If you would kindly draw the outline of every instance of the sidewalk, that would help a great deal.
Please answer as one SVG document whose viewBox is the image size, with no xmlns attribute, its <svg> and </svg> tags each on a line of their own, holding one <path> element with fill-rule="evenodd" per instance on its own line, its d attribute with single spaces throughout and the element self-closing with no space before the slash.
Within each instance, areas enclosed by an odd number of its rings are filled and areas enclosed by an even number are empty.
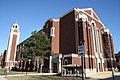
<svg viewBox="0 0 120 80">
<path fill-rule="evenodd" d="M 92 74 L 86 77 L 90 78 L 87 80 L 95 80 L 104 79 L 112 77 L 112 72 L 110 71 L 106 71 L 108 72 L 99 72 Z M 57 75 L 57 73 L 28 73 L 27 76 L 36 75 Z M 12 75 L 7 75 L 7 77 L 10 76 L 26 76 L 26 74 L 10 74 Z M 1 75 L 3 76 L 0 76 L 0 80 L 8 80 L 4 78 L 5 76 L 5 75 Z M 115 77 L 116 76 L 120 76 L 120 72 L 114 72 Z M 119 79 L 118 78 L 118 80 L 119 80 Z"/>
<path fill-rule="evenodd" d="M 98 72 L 94 74 L 92 74 L 86 77 L 88 77 L 92 79 L 104 79 L 112 77 L 112 72 L 111 71 L 108 71 L 104 72 Z M 114 76 L 120 76 L 120 72 L 114 72 Z"/>
<path fill-rule="evenodd" d="M 26 74 L 16 74 L 6 75 L 7 77 L 10 76 L 25 76 L 28 75 L 26 76 L 37 75 L 57 75 L 57 73 L 28 73 Z M 5 77 L 5 75 L 1 75 L 0 77 Z M 0 80 L 1 80 L 1 79 L 0 78 Z"/>
<path fill-rule="evenodd" d="M 0 75 L 0 80 L 7 80 L 7 79 L 1 76 Z"/>
<path fill-rule="evenodd" d="M 50 76 L 51 75 L 57 75 L 57 73 L 29 73 L 25 74 L 17 74 L 5 75 L 7 76 L 3 75 L 0 75 L 0 80 L 7 80 L 6 77 L 11 77 L 24 76 L 32 76 L 36 75 L 34 76 L 39 75 L 46 75 Z"/>
</svg>

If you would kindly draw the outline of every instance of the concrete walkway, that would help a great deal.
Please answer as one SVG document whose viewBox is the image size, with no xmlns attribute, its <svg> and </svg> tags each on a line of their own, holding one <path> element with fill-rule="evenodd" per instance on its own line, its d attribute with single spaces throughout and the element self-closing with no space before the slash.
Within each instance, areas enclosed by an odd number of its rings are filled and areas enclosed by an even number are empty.
<svg viewBox="0 0 120 80">
<path fill-rule="evenodd" d="M 33 73 L 29 74 L 19 74 L 7 75 L 6 76 L 25 76 L 28 75 L 26 76 L 37 75 L 57 75 L 57 73 Z M 1 75 L 0 77 L 6 77 L 4 76 L 6 75 Z M 1 79 L 0 78 L 0 80 L 1 80 Z"/>
<path fill-rule="evenodd" d="M 98 72 L 94 74 L 90 74 L 92 75 L 86 76 L 88 77 L 95 80 L 101 79 L 105 79 L 113 77 L 112 76 L 112 72 L 111 71 L 108 71 L 104 72 Z M 114 76 L 120 76 L 120 72 L 114 72 Z"/>
<path fill-rule="evenodd" d="M 7 80 L 7 79 L 1 76 L 0 75 L 0 80 Z"/>
</svg>

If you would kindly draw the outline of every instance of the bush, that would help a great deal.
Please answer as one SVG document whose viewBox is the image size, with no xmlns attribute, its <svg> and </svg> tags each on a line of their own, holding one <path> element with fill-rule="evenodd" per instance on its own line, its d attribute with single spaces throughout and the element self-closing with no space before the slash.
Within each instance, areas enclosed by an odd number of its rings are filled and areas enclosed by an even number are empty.
<svg viewBox="0 0 120 80">
<path fill-rule="evenodd" d="M 13 72 L 14 71 L 17 71 L 17 67 L 12 67 Z"/>
</svg>

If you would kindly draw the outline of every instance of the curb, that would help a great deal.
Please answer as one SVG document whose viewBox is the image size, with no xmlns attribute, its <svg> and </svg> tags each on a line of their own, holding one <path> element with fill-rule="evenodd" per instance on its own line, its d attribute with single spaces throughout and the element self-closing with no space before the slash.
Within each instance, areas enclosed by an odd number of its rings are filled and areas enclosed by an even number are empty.
<svg viewBox="0 0 120 80">
<path fill-rule="evenodd" d="M 37 75 L 57 75 L 57 73 L 39 73 L 35 74 L 20 74 L 10 75 L 6 75 L 6 77 L 15 76 L 30 76 L 34 75 L 32 76 Z M 0 76 L 3 77 L 5 77 L 5 75 Z"/>
</svg>

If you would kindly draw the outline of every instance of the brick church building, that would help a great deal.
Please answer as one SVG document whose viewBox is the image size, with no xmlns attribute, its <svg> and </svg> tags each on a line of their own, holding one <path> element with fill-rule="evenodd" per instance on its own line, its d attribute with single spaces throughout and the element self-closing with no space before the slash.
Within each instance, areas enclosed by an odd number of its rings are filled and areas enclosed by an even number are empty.
<svg viewBox="0 0 120 80">
<path fill-rule="evenodd" d="M 50 35 L 52 45 L 51 48 L 52 56 L 50 56 L 49 65 L 50 72 L 55 72 L 59 73 L 63 72 L 64 74 L 73 73 L 76 71 L 74 70 L 79 70 L 81 66 L 82 62 L 81 56 L 78 56 L 78 46 L 80 46 L 82 41 L 82 43 L 84 48 L 84 72 L 87 74 L 103 71 L 111 70 L 111 67 L 117 67 L 112 65 L 115 65 L 114 50 L 112 36 L 110 32 L 104 25 L 100 20 L 92 8 L 88 8 L 84 9 L 74 8 L 62 16 L 57 19 L 50 19 L 46 21 L 44 27 L 43 26 L 43 30 L 49 37 Z"/>
<path fill-rule="evenodd" d="M 90 8 L 81 9 L 77 8 L 74 8 L 62 16 L 57 19 L 50 19 L 46 21 L 43 27 L 43 31 L 48 35 L 51 41 L 51 55 L 47 61 L 48 64 L 45 64 L 42 66 L 48 69 L 50 73 L 61 73 L 65 75 L 66 74 L 74 74 L 77 72 L 81 72 L 80 68 L 81 68 L 82 63 L 81 54 L 84 55 L 84 73 L 86 73 L 86 75 L 97 72 L 111 70 L 112 66 L 113 67 L 115 68 L 116 63 L 115 62 L 116 60 L 114 56 L 114 49 L 112 35 L 110 32 L 104 25 L 100 20 L 94 11 Z M 7 51 L 5 60 L 6 64 L 6 66 L 8 66 L 8 62 L 14 63 L 15 61 L 15 57 L 19 64 L 19 60 L 21 56 L 20 50 L 21 49 L 16 50 L 16 47 L 15 49 L 18 40 L 19 34 L 19 28 L 18 24 L 14 24 L 12 27 L 10 35 L 13 35 L 9 37 L 9 43 Z M 79 56 L 78 53 L 81 45 L 82 47 L 83 45 L 83 54 L 82 52 Z M 11 49 L 10 46 L 14 47 L 12 51 Z M 9 64 L 13 66 L 15 64 Z M 19 43 L 18 48 L 20 45 Z M 13 41 L 14 39 L 15 41 L 15 42 Z"/>
</svg>

